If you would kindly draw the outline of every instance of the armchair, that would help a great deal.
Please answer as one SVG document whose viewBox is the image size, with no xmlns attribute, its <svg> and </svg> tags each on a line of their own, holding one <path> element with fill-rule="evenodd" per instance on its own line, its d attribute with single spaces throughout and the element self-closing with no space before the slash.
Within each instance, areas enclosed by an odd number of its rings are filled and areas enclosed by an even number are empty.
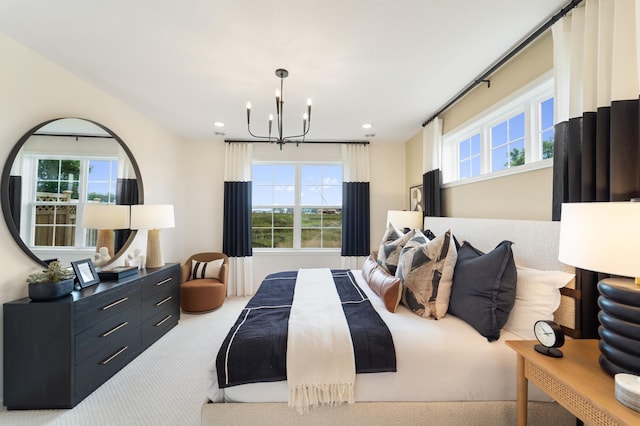
<svg viewBox="0 0 640 426">
<path fill-rule="evenodd" d="M 228 276 L 228 257 L 224 253 L 206 252 L 193 254 L 181 267 L 181 284 L 180 288 L 181 302 L 181 307 L 184 312 L 205 312 L 218 308 L 223 304 L 226 297 Z M 217 278 L 208 277 L 202 278 L 201 268 L 196 275 L 200 278 L 194 278 L 193 269 L 193 261 L 202 262 L 211 262 L 219 259 L 223 260 Z"/>
</svg>

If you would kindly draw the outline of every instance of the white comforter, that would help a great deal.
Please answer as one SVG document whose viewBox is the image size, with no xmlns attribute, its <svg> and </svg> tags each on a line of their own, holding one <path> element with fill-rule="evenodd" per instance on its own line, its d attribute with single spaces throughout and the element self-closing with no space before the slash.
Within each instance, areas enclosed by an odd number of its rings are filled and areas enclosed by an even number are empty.
<svg viewBox="0 0 640 426">
<path fill-rule="evenodd" d="M 469 325 L 450 314 L 439 320 L 425 319 L 417 316 L 401 304 L 395 314 L 387 311 L 381 299 L 371 291 L 362 278 L 360 271 L 353 271 L 359 285 L 369 297 L 374 307 L 386 323 L 393 336 L 397 361 L 397 373 L 357 374 L 355 392 L 356 401 L 468 401 L 516 400 L 516 353 L 505 345 L 504 340 L 521 340 L 518 336 L 503 329 L 500 339 L 490 343 Z M 287 381 L 243 385 L 222 389 L 217 386 L 214 355 L 210 375 L 213 379 L 207 397 L 214 402 L 288 402 L 288 390 Z M 528 400 L 545 401 L 551 400 L 531 384 Z"/>
</svg>

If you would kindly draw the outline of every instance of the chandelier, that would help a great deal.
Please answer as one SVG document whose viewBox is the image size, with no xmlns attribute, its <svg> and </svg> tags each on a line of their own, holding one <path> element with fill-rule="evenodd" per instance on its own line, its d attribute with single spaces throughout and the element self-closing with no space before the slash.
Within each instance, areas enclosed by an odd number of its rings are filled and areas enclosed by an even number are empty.
<svg viewBox="0 0 640 426">
<path fill-rule="evenodd" d="M 273 114 L 269 114 L 268 131 L 268 136 L 260 136 L 253 133 L 250 126 L 251 112 L 251 103 L 247 102 L 246 108 L 247 112 L 247 125 L 249 134 L 255 138 L 264 139 L 271 143 L 277 143 L 282 151 L 283 144 L 295 142 L 297 146 L 305 141 L 305 137 L 308 133 L 310 128 L 311 108 L 311 99 L 307 99 L 307 110 L 303 115 L 302 132 L 301 134 L 289 136 L 283 136 L 283 110 L 284 106 L 283 85 L 284 80 L 289 74 L 286 69 L 279 68 L 275 71 L 275 75 L 280 79 L 280 89 L 276 91 L 275 95 L 276 109 L 276 133 L 272 137 L 273 121 Z"/>
</svg>

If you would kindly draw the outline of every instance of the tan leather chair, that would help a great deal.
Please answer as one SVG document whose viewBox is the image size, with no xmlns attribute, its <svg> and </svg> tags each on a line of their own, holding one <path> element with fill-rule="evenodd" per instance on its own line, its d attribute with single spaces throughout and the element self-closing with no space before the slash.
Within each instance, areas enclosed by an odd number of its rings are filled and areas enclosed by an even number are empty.
<svg viewBox="0 0 640 426">
<path fill-rule="evenodd" d="M 223 304 L 226 297 L 228 276 L 228 257 L 224 253 L 206 252 L 194 254 L 181 266 L 181 280 L 180 293 L 182 310 L 186 312 L 203 312 L 212 310 L 218 308 Z M 219 274 L 219 279 L 206 278 L 204 279 L 191 279 L 192 260 L 204 262 L 209 262 L 218 259 L 224 259 Z"/>
</svg>

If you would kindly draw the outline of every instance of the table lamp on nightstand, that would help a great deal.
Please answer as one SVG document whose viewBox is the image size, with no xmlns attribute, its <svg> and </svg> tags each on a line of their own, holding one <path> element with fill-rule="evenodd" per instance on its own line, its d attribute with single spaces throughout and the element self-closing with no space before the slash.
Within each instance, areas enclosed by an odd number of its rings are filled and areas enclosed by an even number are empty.
<svg viewBox="0 0 640 426">
<path fill-rule="evenodd" d="M 160 229 L 169 228 L 173 228 L 175 225 L 173 205 L 131 205 L 131 229 L 148 229 L 148 234 L 147 239 L 146 268 L 154 268 L 161 267 L 165 265 L 160 242 Z"/>
<path fill-rule="evenodd" d="M 408 211 L 404 210 L 400 211 L 396 210 L 389 210 L 387 213 L 387 224 L 391 223 L 397 228 L 401 230 L 405 230 L 418 229 L 423 230 L 423 224 L 424 216 L 422 211 Z"/>
<path fill-rule="evenodd" d="M 598 302 L 600 309 L 598 316 L 600 324 L 599 331 L 600 364 L 605 371 L 612 376 L 618 373 L 640 374 L 640 285 L 637 280 L 640 275 L 640 202 L 595 202 L 591 203 L 564 203 L 562 209 L 559 248 L 559 260 L 564 263 L 587 270 L 609 274 L 616 277 L 603 279 L 598 284 L 599 295 Z"/>
</svg>

